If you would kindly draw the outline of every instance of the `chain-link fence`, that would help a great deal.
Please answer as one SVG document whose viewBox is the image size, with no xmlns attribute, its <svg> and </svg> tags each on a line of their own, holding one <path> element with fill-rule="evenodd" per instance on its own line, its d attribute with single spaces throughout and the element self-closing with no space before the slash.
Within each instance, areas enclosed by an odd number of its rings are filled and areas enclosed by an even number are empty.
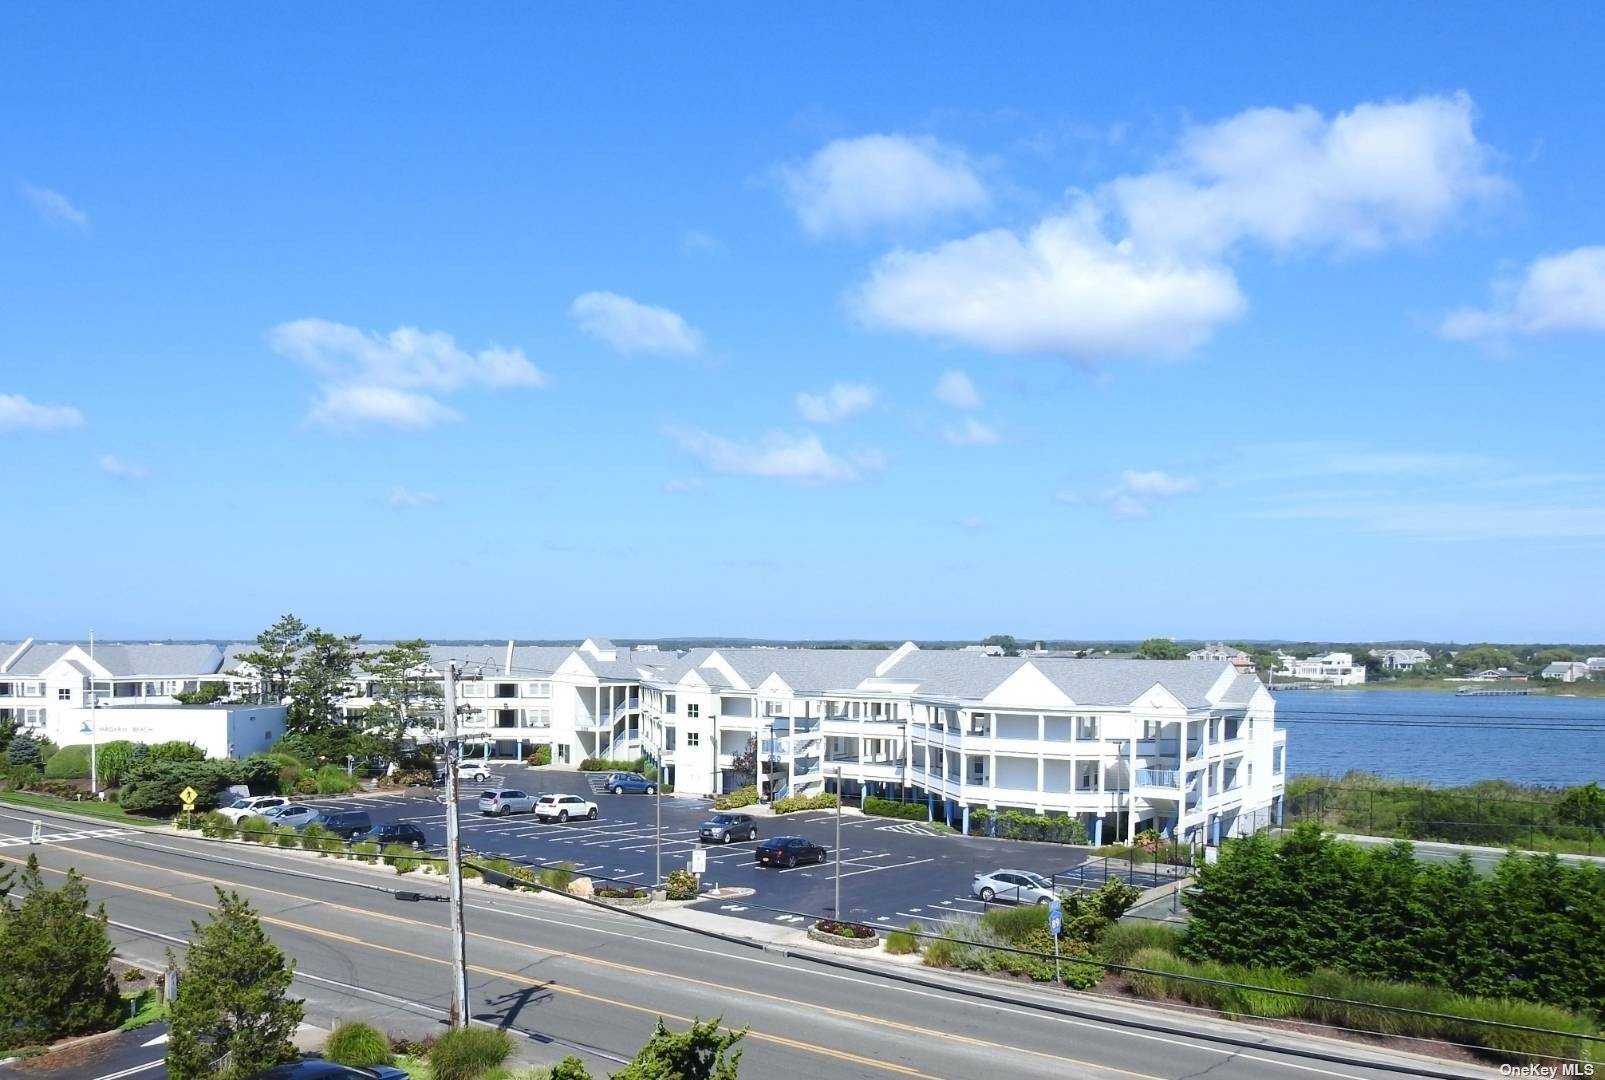
<svg viewBox="0 0 1605 1080">
<path fill-rule="evenodd" d="M 1285 824 L 1312 820 L 1333 831 L 1383 837 L 1589 855 L 1605 855 L 1605 831 L 1559 820 L 1555 803 L 1470 795 L 1422 787 L 1370 787 L 1334 783 L 1301 790 L 1286 797 Z"/>
</svg>

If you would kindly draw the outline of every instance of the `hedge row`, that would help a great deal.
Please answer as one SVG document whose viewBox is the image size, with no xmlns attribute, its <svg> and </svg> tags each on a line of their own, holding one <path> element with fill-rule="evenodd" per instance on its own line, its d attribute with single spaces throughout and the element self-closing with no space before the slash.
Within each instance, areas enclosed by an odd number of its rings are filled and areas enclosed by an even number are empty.
<svg viewBox="0 0 1605 1080">
<path fill-rule="evenodd" d="M 178 794 L 187 787 L 193 787 L 199 796 L 195 805 L 200 810 L 210 810 L 219 805 L 219 792 L 230 786 L 244 785 L 253 790 L 277 790 L 279 765 L 265 755 L 255 755 L 242 760 L 209 760 L 182 762 L 143 760 L 131 765 L 118 799 L 125 810 L 135 813 L 165 815 L 175 813 L 183 803 Z"/>
<path fill-rule="evenodd" d="M 644 773 L 650 763 L 646 756 L 626 760 L 620 759 L 585 758 L 578 764 L 578 770 L 584 772 L 629 772 Z"/>
<path fill-rule="evenodd" d="M 906 802 L 874 797 L 865 797 L 862 806 L 863 812 L 870 815 L 897 818 L 924 822 L 929 820 L 929 808 L 926 802 Z"/>
<path fill-rule="evenodd" d="M 801 811 L 836 808 L 838 804 L 837 796 L 832 793 L 822 792 L 812 796 L 792 796 L 774 800 L 771 807 L 774 814 L 783 814 Z"/>
<path fill-rule="evenodd" d="M 722 795 L 716 796 L 713 801 L 714 809 L 723 811 L 756 804 L 759 800 L 756 785 L 748 785 Z"/>
<path fill-rule="evenodd" d="M 1041 815 L 1019 810 L 992 811 L 982 808 L 972 808 L 970 815 L 970 834 L 975 835 L 989 835 L 1007 839 L 1043 841 L 1077 845 L 1086 845 L 1089 838 L 1085 827 L 1078 818 L 1060 815 Z"/>
</svg>

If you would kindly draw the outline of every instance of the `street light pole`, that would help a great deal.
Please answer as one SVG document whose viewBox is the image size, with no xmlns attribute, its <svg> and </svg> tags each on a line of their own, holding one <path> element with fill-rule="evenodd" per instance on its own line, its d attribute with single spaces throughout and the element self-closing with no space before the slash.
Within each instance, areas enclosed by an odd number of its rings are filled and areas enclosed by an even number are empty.
<svg viewBox="0 0 1605 1080">
<path fill-rule="evenodd" d="M 443 673 L 444 736 L 446 759 L 445 785 L 446 803 L 447 862 L 451 934 L 451 959 L 453 971 L 451 1025 L 459 1028 L 468 1026 L 469 1022 L 461 857 L 458 812 L 458 764 L 459 750 L 456 708 L 456 662 L 449 660 Z"/>
<path fill-rule="evenodd" d="M 835 891 L 833 913 L 838 922 L 842 917 L 840 900 L 842 867 L 841 856 L 841 828 L 843 795 L 842 766 L 838 765 L 836 770 L 837 776 L 837 802 L 835 820 L 835 857 L 836 869 L 834 885 Z"/>
<path fill-rule="evenodd" d="M 99 797 L 97 752 L 98 748 L 98 710 L 100 702 L 98 694 L 94 689 L 94 680 L 91 672 L 89 687 L 89 700 L 91 716 L 90 768 L 91 794 Z M 92 666 L 94 661 L 94 632 L 91 628 L 89 632 L 89 658 Z"/>
<path fill-rule="evenodd" d="M 663 887 L 661 811 L 663 786 L 665 782 L 665 753 L 660 723 L 660 730 L 654 741 L 656 752 L 655 819 L 655 889 Z M 641 722 L 644 728 L 646 719 L 645 704 L 646 687 L 642 686 L 639 690 L 641 709 Z"/>
</svg>

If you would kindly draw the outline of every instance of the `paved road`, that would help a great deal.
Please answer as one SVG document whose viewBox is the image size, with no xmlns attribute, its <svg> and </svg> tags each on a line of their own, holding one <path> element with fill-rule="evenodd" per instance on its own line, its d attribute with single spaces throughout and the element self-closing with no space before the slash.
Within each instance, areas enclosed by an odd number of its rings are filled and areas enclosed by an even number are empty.
<svg viewBox="0 0 1605 1080">
<path fill-rule="evenodd" d="M 633 883 L 652 882 L 656 873 L 655 798 L 639 795 L 613 795 L 601 789 L 601 776 L 509 766 L 495 774 L 489 784 L 471 784 L 462 800 L 464 843 L 474 849 L 537 863 L 571 862 L 589 876 Z M 968 891 L 974 873 L 1006 867 L 1061 874 L 1087 860 L 1085 848 L 939 834 L 922 823 L 843 815 L 841 847 L 842 904 L 846 918 L 883 925 L 900 925 L 916 920 L 931 926 L 978 913 L 986 907 Z M 786 870 L 754 866 L 752 842 L 700 846 L 697 826 L 714 811 L 708 799 L 663 798 L 663 872 L 687 865 L 691 849 L 706 846 L 708 862 L 705 884 L 752 889 L 755 895 L 740 902 L 714 902 L 710 906 L 741 919 L 802 923 L 805 915 L 831 915 L 835 889 L 835 813 L 827 810 L 759 819 L 760 836 L 801 834 L 833 851 L 831 863 Z M 598 820 L 543 824 L 531 816 L 479 817 L 476 806 L 480 789 L 497 785 L 537 792 L 578 793 L 599 803 Z M 376 822 L 407 820 L 419 824 L 434 845 L 444 844 L 444 808 L 433 793 L 416 789 L 387 795 L 300 800 L 315 806 L 367 809 Z"/>
<path fill-rule="evenodd" d="M 471 992 L 475 1016 L 521 1034 L 526 1059 L 547 1062 L 577 1052 L 601 1072 L 635 1051 L 660 1015 L 674 1025 L 713 1015 L 749 1030 L 742 1074 L 767 1078 L 918 1077 L 1067 1078 L 1285 1077 L 1291 1073 L 1358 1080 L 1397 1074 L 1422 1061 L 1362 1048 L 1342 1048 L 1307 1036 L 1253 1032 L 1220 1022 L 1011 984 L 996 986 L 990 1001 L 966 993 L 967 980 L 907 968 L 918 984 L 823 965 L 556 899 L 474 889 L 469 903 Z M 391 1030 L 422 1031 L 436 1026 L 448 999 L 446 905 L 396 902 L 394 876 L 361 866 L 321 862 L 269 849 L 222 848 L 188 836 L 134 834 L 63 840 L 33 848 L 51 878 L 75 866 L 86 876 L 93 899 L 106 903 L 119 950 L 134 960 L 158 961 L 169 944 L 180 948 L 194 919 L 205 919 L 215 903 L 214 885 L 238 890 L 254 904 L 275 940 L 295 959 L 310 1022 L 326 1025 L 338 1017 L 365 1017 Z M 24 835 L 26 816 L 0 807 L 0 835 Z M 20 862 L 24 851 L 0 847 L 0 861 Z M 1487 1076 L 1492 1072 L 1454 1067 L 1448 1074 Z"/>
</svg>

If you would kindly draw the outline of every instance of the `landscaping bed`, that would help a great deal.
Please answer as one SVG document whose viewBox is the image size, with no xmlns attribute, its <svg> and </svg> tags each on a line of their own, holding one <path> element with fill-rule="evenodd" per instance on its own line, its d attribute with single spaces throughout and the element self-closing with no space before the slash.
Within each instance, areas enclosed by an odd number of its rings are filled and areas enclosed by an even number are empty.
<svg viewBox="0 0 1605 1080">
<path fill-rule="evenodd" d="M 864 924 L 841 922 L 833 920 L 820 920 L 808 928 L 807 935 L 811 940 L 840 947 L 855 949 L 870 949 L 876 947 L 880 939 L 875 929 Z"/>
</svg>

